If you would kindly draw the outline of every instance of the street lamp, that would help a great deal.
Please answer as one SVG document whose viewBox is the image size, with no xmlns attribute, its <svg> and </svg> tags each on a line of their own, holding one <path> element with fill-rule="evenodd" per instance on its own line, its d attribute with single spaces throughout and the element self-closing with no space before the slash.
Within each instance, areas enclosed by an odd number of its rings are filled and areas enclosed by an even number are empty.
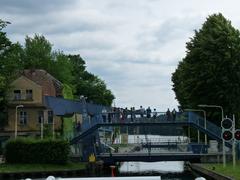
<svg viewBox="0 0 240 180">
<path fill-rule="evenodd" d="M 17 118 L 18 112 L 17 114 L 18 108 L 22 108 L 25 106 L 21 105 L 17 105 L 16 107 L 15 116 L 15 140 L 17 137 L 17 128 L 18 122 Z"/>
<path fill-rule="evenodd" d="M 216 105 L 210 105 L 202 104 L 197 106 L 202 107 L 206 107 L 213 108 L 217 108 L 221 109 L 222 119 L 221 121 L 223 121 L 224 117 L 224 111 L 222 106 Z M 225 140 L 223 139 L 222 138 L 223 142 L 223 166 L 226 167 L 226 153 L 225 150 L 226 152 L 225 147 Z"/>
<path fill-rule="evenodd" d="M 223 121 L 224 117 L 224 114 L 223 107 L 218 105 L 204 105 L 202 104 L 197 106 L 202 107 L 216 108 L 220 108 L 221 109 L 222 119 Z"/>
<path fill-rule="evenodd" d="M 201 112 L 203 112 L 204 116 L 204 128 L 206 131 L 207 126 L 206 119 L 206 111 L 201 109 L 185 109 L 185 111 Z M 204 135 L 205 133 L 204 137 L 205 141 L 205 145 L 207 145 L 207 136 L 205 132 Z M 199 129 L 198 132 L 198 143 L 200 141 L 199 138 Z"/>
</svg>

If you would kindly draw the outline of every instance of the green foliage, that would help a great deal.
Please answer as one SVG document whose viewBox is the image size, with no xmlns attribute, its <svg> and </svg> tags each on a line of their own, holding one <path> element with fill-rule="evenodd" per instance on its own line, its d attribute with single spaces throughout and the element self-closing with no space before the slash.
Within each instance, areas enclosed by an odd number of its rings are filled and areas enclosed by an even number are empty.
<svg viewBox="0 0 240 180">
<path fill-rule="evenodd" d="M 47 138 L 45 139 L 49 138 L 53 138 L 53 125 L 51 124 L 44 124 L 43 127 L 43 134 L 44 138 Z"/>
<path fill-rule="evenodd" d="M 53 164 L 62 164 L 67 163 L 69 154 L 70 152 L 70 146 L 68 142 L 67 141 L 59 140 L 37 140 L 26 138 L 25 139 L 21 138 L 20 139 L 12 140 L 8 141 L 5 148 L 6 149 L 5 153 L 6 161 L 9 163 L 35 163 L 42 164 L 46 163 Z"/>
<path fill-rule="evenodd" d="M 64 139 L 69 139 L 73 137 L 74 130 L 73 117 L 64 117 L 63 120 L 63 135 Z M 63 84 L 63 97 L 66 99 L 70 99 L 70 100 L 74 98 L 73 96 L 72 89 L 71 87 L 66 84 Z"/>
<path fill-rule="evenodd" d="M 43 172 L 58 171 L 73 170 L 77 170 L 86 169 L 86 163 L 80 162 L 76 163 L 58 164 L 12 164 L 4 163 L 6 164 L 1 164 L 0 169 L 0 173 L 6 173 L 29 172 Z"/>
<path fill-rule="evenodd" d="M 5 22 L 0 19 L 0 74 L 4 79 L 4 92 L 0 94 L 5 94 L 4 97 L 6 97 L 6 92 L 8 92 L 10 87 L 7 85 L 11 84 L 12 80 L 16 78 L 23 69 L 43 69 L 52 75 L 57 79 L 63 83 L 66 84 L 72 88 L 73 93 L 78 99 L 80 95 L 88 96 L 88 101 L 100 104 L 107 105 L 111 105 L 114 97 L 111 91 L 107 89 L 106 85 L 103 80 L 89 72 L 86 69 L 85 61 L 78 55 L 66 55 L 60 51 L 52 51 L 52 44 L 42 35 L 35 34 L 33 37 L 26 36 L 25 40 L 25 44 L 23 47 L 18 43 L 14 44 L 7 38 L 6 33 L 2 31 L 5 26 L 9 23 Z"/>
<path fill-rule="evenodd" d="M 172 76 L 173 86 L 173 90 L 175 91 L 176 97 L 183 109 L 184 108 L 192 108 L 197 107 L 198 104 L 213 104 L 222 106 L 227 114 L 229 115 L 233 113 L 238 114 L 240 111 L 239 105 L 240 101 L 239 97 L 240 93 L 240 32 L 232 26 L 230 21 L 225 19 L 222 14 L 213 14 L 207 18 L 207 19 L 200 30 L 196 30 L 194 36 L 187 44 L 187 54 L 179 64 Z M 216 121 L 219 121 L 221 116 L 219 111 Z"/>
<path fill-rule="evenodd" d="M 44 36 L 35 34 L 33 38 L 27 36 L 25 40 L 25 44 L 24 51 L 25 55 L 24 62 L 24 68 L 29 69 L 44 69 L 47 71 L 49 71 L 52 66 L 52 46 L 51 44 Z"/>
<path fill-rule="evenodd" d="M 15 78 L 18 71 L 22 69 L 21 59 L 22 55 L 22 50 L 21 46 L 17 43 L 15 44 L 10 41 L 7 37 L 5 32 L 3 32 L 3 28 L 7 27 L 8 22 L 2 21 L 0 18 L 0 128 L 2 128 L 7 122 L 7 98 L 8 92 L 10 88 L 9 83 Z"/>
<path fill-rule="evenodd" d="M 55 77 L 60 81 L 63 83 L 67 84 L 71 84 L 74 77 L 73 76 L 72 72 L 73 66 L 70 61 L 67 55 L 63 54 L 63 52 L 56 52 L 55 51 L 54 56 L 55 61 L 53 62 L 54 66 L 52 68 L 49 72 L 51 74 Z"/>
<path fill-rule="evenodd" d="M 93 74 L 86 71 L 85 63 L 83 59 L 78 55 L 69 55 L 69 58 L 73 65 L 73 70 L 72 72 L 74 77 L 73 82 L 75 86 L 75 90 L 74 95 L 77 97 L 81 96 L 79 95 L 83 95 L 88 98 L 87 99 L 88 102 L 92 102 L 105 105 L 110 106 L 115 97 L 109 89 L 107 89 L 105 82 L 98 77 Z"/>
<path fill-rule="evenodd" d="M 240 161 L 238 160 L 236 163 L 236 167 L 233 167 L 233 165 L 231 161 L 226 164 L 226 167 L 223 167 L 223 164 L 221 163 L 202 164 L 203 167 L 212 171 L 216 171 L 215 172 L 225 176 L 231 177 L 232 179 L 239 180 L 240 178 L 240 173 L 239 169 L 240 165 Z"/>
<path fill-rule="evenodd" d="M 101 79 L 94 75 L 86 71 L 85 61 L 78 55 L 65 55 L 62 51 L 52 52 L 52 46 L 48 40 L 44 36 L 36 35 L 32 38 L 27 36 L 25 40 L 25 46 L 24 50 L 25 54 L 24 63 L 24 68 L 32 69 L 30 68 L 44 69 L 51 74 L 57 79 L 63 83 L 68 84 L 73 90 L 74 94 L 78 99 L 80 94 L 88 97 L 88 101 L 93 102 L 99 104 L 107 105 L 111 105 L 112 101 L 113 101 L 114 97 L 110 90 L 108 90 L 105 83 Z"/>
<path fill-rule="evenodd" d="M 73 94 L 72 89 L 69 85 L 65 84 L 63 84 L 63 97 L 66 99 L 70 99 L 70 100 L 74 98 Z"/>
</svg>

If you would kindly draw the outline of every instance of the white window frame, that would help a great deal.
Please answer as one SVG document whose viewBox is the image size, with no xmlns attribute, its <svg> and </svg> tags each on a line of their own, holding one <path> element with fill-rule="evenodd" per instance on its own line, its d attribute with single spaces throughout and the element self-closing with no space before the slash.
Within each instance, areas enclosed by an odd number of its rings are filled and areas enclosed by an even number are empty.
<svg viewBox="0 0 240 180">
<path fill-rule="evenodd" d="M 19 121 L 20 125 L 27 125 L 28 117 L 27 112 L 25 111 L 20 111 L 19 114 Z"/>
</svg>

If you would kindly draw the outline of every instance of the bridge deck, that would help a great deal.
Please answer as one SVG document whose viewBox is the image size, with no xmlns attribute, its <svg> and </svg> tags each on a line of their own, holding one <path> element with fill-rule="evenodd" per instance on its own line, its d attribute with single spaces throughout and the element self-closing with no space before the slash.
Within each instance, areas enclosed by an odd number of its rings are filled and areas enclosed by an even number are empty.
<svg viewBox="0 0 240 180">
<path fill-rule="evenodd" d="M 117 153 L 104 153 L 97 156 L 99 158 L 105 162 L 120 162 L 139 161 L 149 162 L 164 161 L 182 161 L 199 162 L 202 156 L 203 157 L 209 156 L 207 157 L 216 156 L 220 156 L 223 154 L 222 153 L 202 154 L 195 154 L 188 152 L 169 152 L 167 153 L 150 153 L 152 154 L 146 153 L 127 153 L 129 154 L 121 153 L 123 154 Z"/>
</svg>

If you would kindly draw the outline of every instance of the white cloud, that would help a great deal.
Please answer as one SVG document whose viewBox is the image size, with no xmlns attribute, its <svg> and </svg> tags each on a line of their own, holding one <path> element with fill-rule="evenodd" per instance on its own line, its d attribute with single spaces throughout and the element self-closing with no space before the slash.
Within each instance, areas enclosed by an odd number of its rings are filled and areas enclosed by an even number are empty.
<svg viewBox="0 0 240 180">
<path fill-rule="evenodd" d="M 239 2 L 236 0 L 230 2 L 226 0 L 199 1 L 183 0 L 157 1 L 159 0 L 117 0 L 81 0 L 69 1 L 65 0 L 57 1 L 56 0 L 50 1 L 45 0 L 32 3 L 32 0 L 24 0 L 20 3 L 16 0 L 2 0 L 0 3 L 2 10 L 0 13 L 1 18 L 13 23 L 7 27 L 8 36 L 14 41 L 24 42 L 25 35 L 31 35 L 35 33 L 39 33 L 44 35 L 54 44 L 54 48 L 62 50 L 67 53 L 78 53 L 85 59 L 88 69 L 105 80 L 107 84 L 116 96 L 116 104 L 120 106 L 134 106 L 139 107 L 140 105 L 156 107 L 161 111 L 166 110 L 168 106 L 172 108 L 178 106 L 171 88 L 171 74 L 175 69 L 178 63 L 185 55 L 185 44 L 193 34 L 194 29 L 199 29 L 207 16 L 213 13 L 221 12 L 228 18 L 232 20 L 234 26 L 240 28 L 239 11 Z"/>
</svg>

